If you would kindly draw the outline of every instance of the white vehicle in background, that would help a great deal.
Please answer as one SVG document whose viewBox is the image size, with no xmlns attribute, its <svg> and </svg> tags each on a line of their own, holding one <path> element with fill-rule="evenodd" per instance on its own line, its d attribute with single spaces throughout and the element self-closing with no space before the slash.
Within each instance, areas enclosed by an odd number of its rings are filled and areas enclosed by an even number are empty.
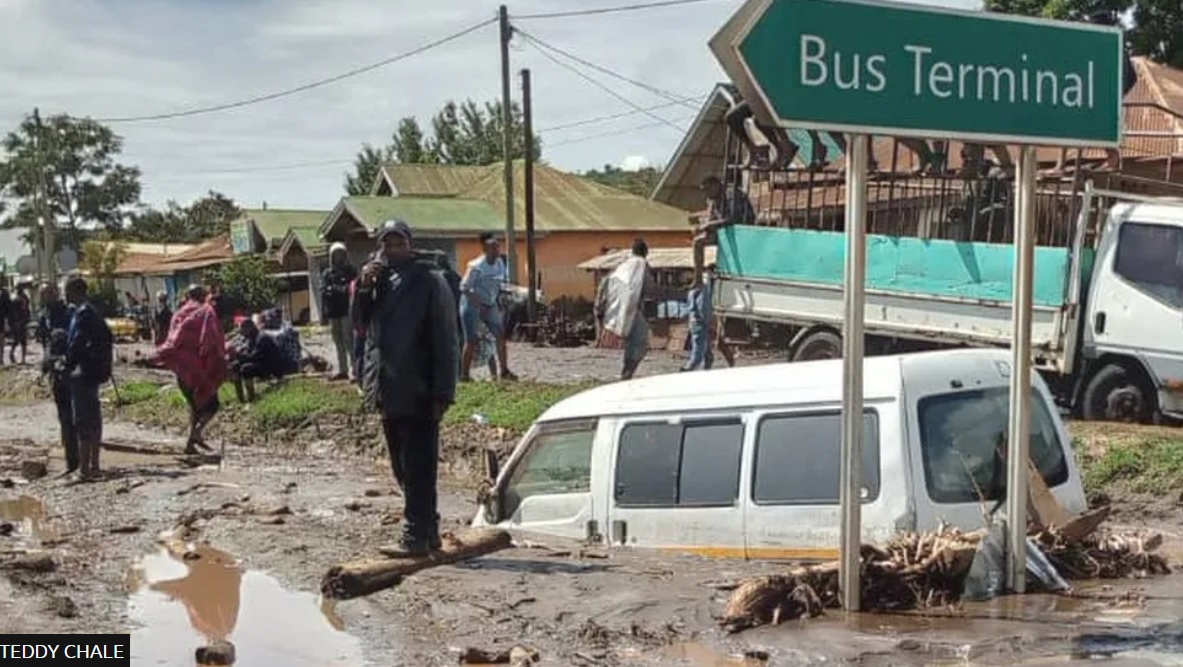
<svg viewBox="0 0 1183 667">
<path fill-rule="evenodd" d="M 1088 183 L 1077 203 L 1048 194 L 1042 206 L 1080 206 L 1075 224 L 1065 224 L 1059 245 L 1041 244 L 1036 250 L 1032 343 L 1035 365 L 1061 404 L 1087 419 L 1150 421 L 1164 416 L 1183 420 L 1183 200 L 1096 190 Z M 1010 244 L 870 234 L 868 238 L 868 283 L 864 302 L 867 355 L 946 347 L 1010 347 L 1013 248 Z M 738 225 L 720 230 L 715 310 L 723 318 L 784 325 L 790 331 L 789 358 L 793 361 L 838 358 L 841 354 L 843 232 Z"/>
<path fill-rule="evenodd" d="M 801 363 L 788 374 L 783 366 L 769 365 L 650 377 L 596 387 L 555 404 L 530 428 L 500 471 L 493 465 L 494 486 L 473 523 L 608 544 L 681 550 L 705 555 L 809 560 L 836 558 L 839 539 L 839 478 L 842 369 L 840 360 Z M 1009 353 L 1003 350 L 971 349 L 878 357 L 866 359 L 862 506 L 864 541 L 880 542 L 899 532 L 935 529 L 941 520 L 966 530 L 982 527 L 984 510 L 1004 496 L 1006 466 L 996 453 L 1008 425 Z M 1031 456 L 1058 502 L 1071 514 L 1086 510 L 1086 500 L 1068 436 L 1047 387 L 1037 375 L 1032 378 Z"/>
</svg>

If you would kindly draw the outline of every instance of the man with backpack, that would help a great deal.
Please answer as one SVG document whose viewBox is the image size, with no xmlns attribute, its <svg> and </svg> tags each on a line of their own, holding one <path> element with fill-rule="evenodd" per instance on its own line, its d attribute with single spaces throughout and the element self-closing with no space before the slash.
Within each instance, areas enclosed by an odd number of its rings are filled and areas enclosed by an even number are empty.
<svg viewBox="0 0 1183 667">
<path fill-rule="evenodd" d="M 99 387 L 111 379 L 113 360 L 113 337 L 104 320 L 88 299 L 87 282 L 77 275 L 66 282 L 66 299 L 74 308 L 67 333 L 63 372 L 69 379 L 74 433 L 78 443 L 78 460 L 82 481 L 93 481 L 100 473 L 99 456 L 103 429 Z"/>
<path fill-rule="evenodd" d="M 64 363 L 67 347 L 69 326 L 74 314 L 74 307 L 62 300 L 56 286 L 45 282 L 40 289 L 40 297 L 43 310 L 39 318 L 38 337 L 43 347 L 42 374 L 50 378 L 52 394 L 55 403 L 67 468 L 62 476 L 67 476 L 77 471 L 79 467 L 78 442 L 74 427 L 71 387 Z"/>
<path fill-rule="evenodd" d="M 336 242 L 331 245 L 329 253 L 330 265 L 321 274 L 321 295 L 322 319 L 329 325 L 334 346 L 337 354 L 338 371 L 333 380 L 343 380 L 349 377 L 350 362 L 353 353 L 352 330 L 350 315 L 350 283 L 358 277 L 355 269 L 349 264 L 346 246 L 342 243 Z"/>
</svg>

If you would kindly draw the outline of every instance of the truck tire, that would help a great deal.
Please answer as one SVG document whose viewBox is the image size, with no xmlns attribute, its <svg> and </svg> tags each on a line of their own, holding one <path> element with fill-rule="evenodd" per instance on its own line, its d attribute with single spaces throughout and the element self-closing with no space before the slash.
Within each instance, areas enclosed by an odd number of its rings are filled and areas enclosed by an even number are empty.
<svg viewBox="0 0 1183 667">
<path fill-rule="evenodd" d="M 1091 377 L 1082 394 L 1081 407 L 1081 416 L 1087 420 L 1149 423 L 1156 410 L 1156 399 L 1152 390 L 1148 389 L 1147 384 L 1140 374 L 1121 364 L 1111 363 L 1102 367 Z"/>
<path fill-rule="evenodd" d="M 839 334 L 831 330 L 821 329 L 808 334 L 792 349 L 791 360 L 792 362 L 832 359 L 840 359 L 842 355 L 842 340 Z"/>
</svg>

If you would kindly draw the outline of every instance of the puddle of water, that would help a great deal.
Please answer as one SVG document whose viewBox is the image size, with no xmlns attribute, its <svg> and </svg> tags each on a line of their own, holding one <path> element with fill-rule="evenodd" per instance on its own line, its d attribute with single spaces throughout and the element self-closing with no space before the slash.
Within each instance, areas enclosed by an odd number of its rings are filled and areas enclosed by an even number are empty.
<svg viewBox="0 0 1183 667">
<path fill-rule="evenodd" d="M 56 531 L 52 530 L 45 506 L 41 500 L 33 496 L 23 495 L 13 500 L 0 501 L 0 521 L 12 522 L 16 527 L 19 538 L 39 540 L 56 539 Z"/>
<path fill-rule="evenodd" d="M 189 557 L 166 549 L 142 559 L 128 576 L 131 589 L 129 615 L 140 627 L 132 633 L 132 665 L 159 665 L 192 664 L 196 648 L 217 640 L 226 640 L 235 645 L 237 665 L 283 665 L 287 667 L 350 667 L 364 664 L 360 641 L 343 631 L 344 625 L 327 602 L 321 602 L 312 594 L 286 590 L 278 581 L 264 573 L 242 569 L 231 555 L 207 546 L 197 546 Z"/>
<path fill-rule="evenodd" d="M 666 655 L 682 664 L 697 667 L 763 667 L 767 662 L 752 658 L 746 658 L 740 655 L 729 656 L 718 652 L 703 644 L 694 642 L 687 642 L 672 645 L 665 649 Z"/>
</svg>

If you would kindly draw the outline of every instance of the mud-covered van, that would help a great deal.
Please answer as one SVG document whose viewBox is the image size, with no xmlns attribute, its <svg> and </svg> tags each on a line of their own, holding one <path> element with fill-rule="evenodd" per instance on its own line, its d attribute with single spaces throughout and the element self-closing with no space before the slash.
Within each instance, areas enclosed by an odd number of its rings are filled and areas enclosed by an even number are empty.
<svg viewBox="0 0 1183 667">
<path fill-rule="evenodd" d="M 662 375 L 606 385 L 577 394 L 553 406 L 530 428 L 500 471 L 490 470 L 496 480 L 489 500 L 479 509 L 474 523 L 617 545 L 675 549 L 716 556 L 807 559 L 834 558 L 839 538 L 839 480 L 842 367 L 841 359 Z M 864 540 L 880 542 L 898 531 L 933 529 L 942 520 L 965 529 L 977 528 L 1005 490 L 1005 467 L 994 454 L 1008 427 L 1009 352 L 1003 350 L 967 349 L 865 359 L 862 511 Z M 1033 373 L 1030 454 L 1049 487 L 1069 513 L 1086 510 L 1085 495 L 1068 436 L 1045 384 Z"/>
</svg>

